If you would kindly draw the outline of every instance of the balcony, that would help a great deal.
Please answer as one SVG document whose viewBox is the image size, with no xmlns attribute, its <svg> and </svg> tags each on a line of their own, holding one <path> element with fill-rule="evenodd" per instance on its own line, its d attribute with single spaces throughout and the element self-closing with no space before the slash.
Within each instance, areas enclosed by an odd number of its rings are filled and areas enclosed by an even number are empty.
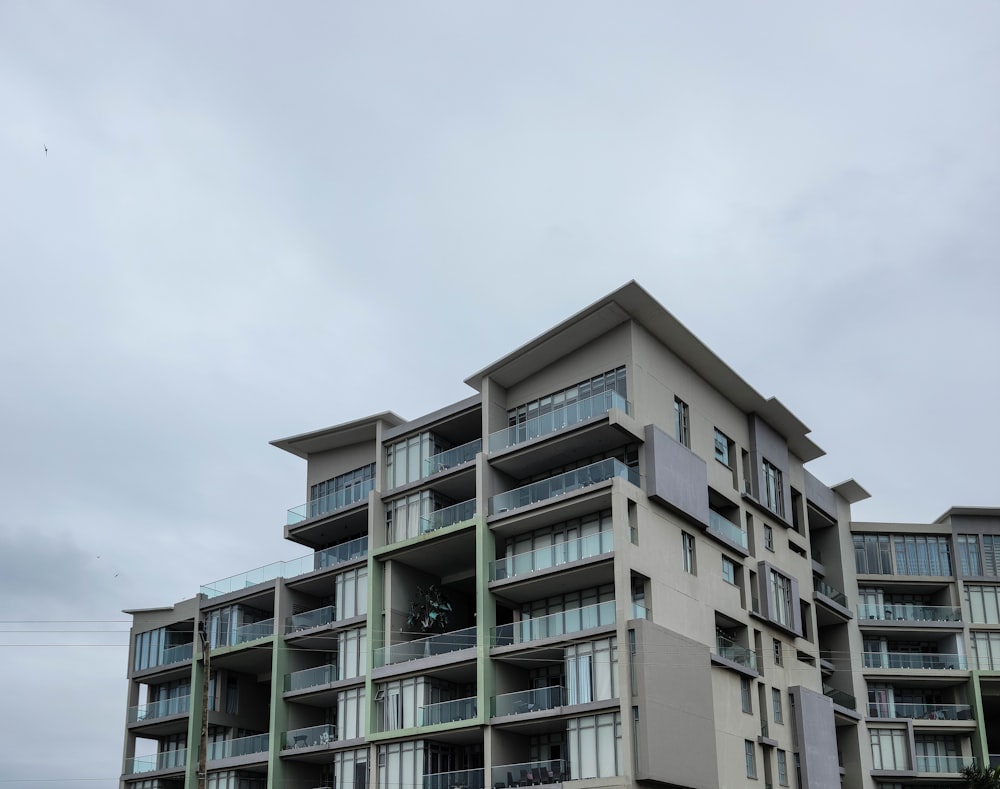
<svg viewBox="0 0 1000 789">
<path fill-rule="evenodd" d="M 363 502 L 367 502 L 368 495 L 374 488 L 374 480 L 365 480 L 360 484 L 354 485 L 346 489 L 334 492 L 289 509 L 287 513 L 286 525 L 291 526 L 313 518 L 331 514 Z"/>
<path fill-rule="evenodd" d="M 208 760 L 212 761 L 236 757 L 249 756 L 257 754 L 266 754 L 270 748 L 269 734 L 265 733 L 208 743 Z"/>
<path fill-rule="evenodd" d="M 424 775 L 422 789 L 484 789 L 484 768 L 475 768 L 474 769 L 460 770 Z"/>
<path fill-rule="evenodd" d="M 187 643 L 165 648 L 162 653 L 160 662 L 158 667 L 177 663 L 192 659 L 193 655 L 193 643 Z"/>
<path fill-rule="evenodd" d="M 145 756 L 134 757 L 125 760 L 123 773 L 127 775 L 140 774 L 164 770 L 182 769 L 186 766 L 187 752 L 184 747 L 176 750 L 162 752 Z"/>
<path fill-rule="evenodd" d="M 286 617 L 285 624 L 285 635 L 290 635 L 300 631 L 332 624 L 336 619 L 336 609 L 333 605 L 324 607 Z"/>
<path fill-rule="evenodd" d="M 858 615 L 862 625 L 867 620 L 921 622 L 961 622 L 961 611 L 960 607 L 923 605 L 915 603 L 904 603 L 894 604 L 890 603 L 878 604 L 863 603 L 858 605 Z"/>
<path fill-rule="evenodd" d="M 469 697 L 461 699 L 444 701 L 419 707 L 418 712 L 418 726 L 426 726 L 450 723 L 475 719 L 478 713 L 477 708 L 477 697 Z"/>
<path fill-rule="evenodd" d="M 289 579 L 318 570 L 332 567 L 344 562 L 366 556 L 369 537 L 365 536 L 285 562 L 276 562 L 226 578 L 211 583 L 200 588 L 201 594 L 209 599 L 279 578 Z"/>
<path fill-rule="evenodd" d="M 472 499 L 438 510 L 420 518 L 420 534 L 426 534 L 453 525 L 470 521 L 476 517 L 476 499 Z"/>
<path fill-rule="evenodd" d="M 824 683 L 822 687 L 823 694 L 830 698 L 835 704 L 848 709 L 857 710 L 857 701 L 855 696 L 851 694 L 828 685 Z"/>
<path fill-rule="evenodd" d="M 476 456 L 482 450 L 482 439 L 480 438 L 431 456 L 424 461 L 424 476 L 429 476 L 474 461 Z"/>
<path fill-rule="evenodd" d="M 722 658 L 736 664 L 757 671 L 757 658 L 756 654 L 753 650 L 735 643 L 729 639 L 721 636 L 717 636 L 715 654 Z"/>
<path fill-rule="evenodd" d="M 336 664 L 329 664 L 302 670 L 284 675 L 284 692 L 297 691 L 328 684 L 337 680 L 338 676 L 338 669 Z"/>
<path fill-rule="evenodd" d="M 964 767 L 972 761 L 970 757 L 951 755 L 918 755 L 914 758 L 916 771 L 920 773 L 960 773 Z"/>
<path fill-rule="evenodd" d="M 615 600 L 603 602 L 529 619 L 523 619 L 517 622 L 505 624 L 492 628 L 491 637 L 491 645 L 495 647 L 526 643 L 533 641 L 565 635 L 601 626 L 611 626 L 615 624 Z"/>
<path fill-rule="evenodd" d="M 441 655 L 476 647 L 476 626 L 460 630 L 431 636 L 375 649 L 374 654 L 374 666 L 380 667 L 427 657 Z"/>
<path fill-rule="evenodd" d="M 491 776 L 492 786 L 498 789 L 502 787 L 523 787 L 527 786 L 556 784 L 570 780 L 570 766 L 567 760 L 547 760 L 494 766 L 491 770 Z"/>
<path fill-rule="evenodd" d="M 491 704 L 491 717 L 502 717 L 553 709 L 565 705 L 567 696 L 566 688 L 559 686 L 549 686 L 499 695 L 493 698 Z"/>
<path fill-rule="evenodd" d="M 863 652 L 864 669 L 940 670 L 953 669 L 964 670 L 968 668 L 967 661 L 964 655 L 949 653 L 874 652 Z"/>
<path fill-rule="evenodd" d="M 488 451 L 492 453 L 501 451 L 540 437 L 545 436 L 605 414 L 613 408 L 620 410 L 627 414 L 631 414 L 631 404 L 615 392 L 606 392 L 555 409 L 548 413 L 493 433 L 488 438 Z"/>
<path fill-rule="evenodd" d="M 495 515 L 540 502 L 617 477 L 624 479 L 637 486 L 639 482 L 638 470 L 626 466 L 616 459 L 611 458 L 561 474 L 495 496 L 490 499 L 490 512 Z"/>
<path fill-rule="evenodd" d="M 336 739 L 336 727 L 330 724 L 316 726 L 291 730 L 285 733 L 282 748 L 284 750 L 328 745 Z"/>
<path fill-rule="evenodd" d="M 709 524 L 708 531 L 716 534 L 728 541 L 737 544 L 745 550 L 748 548 L 748 540 L 746 532 L 741 528 L 713 510 L 709 510 Z"/>
<path fill-rule="evenodd" d="M 144 723 L 174 715 L 187 714 L 190 710 L 190 694 L 173 698 L 130 707 L 128 711 L 127 720 L 128 724 Z"/>
<path fill-rule="evenodd" d="M 537 571 L 588 558 L 613 552 L 614 533 L 609 530 L 492 561 L 490 565 L 490 579 L 496 581 L 528 575 Z"/>
<path fill-rule="evenodd" d="M 868 709 L 868 716 L 874 718 L 929 720 L 972 721 L 971 705 L 918 703 L 882 702 L 869 702 Z"/>
<path fill-rule="evenodd" d="M 237 646 L 246 643 L 270 637 L 274 634 L 274 618 L 246 624 L 245 624 L 234 629 L 232 646 Z"/>
<path fill-rule="evenodd" d="M 848 601 L 846 595 L 838 589 L 820 579 L 815 579 L 814 584 L 815 591 L 843 607 L 848 608 Z"/>
</svg>

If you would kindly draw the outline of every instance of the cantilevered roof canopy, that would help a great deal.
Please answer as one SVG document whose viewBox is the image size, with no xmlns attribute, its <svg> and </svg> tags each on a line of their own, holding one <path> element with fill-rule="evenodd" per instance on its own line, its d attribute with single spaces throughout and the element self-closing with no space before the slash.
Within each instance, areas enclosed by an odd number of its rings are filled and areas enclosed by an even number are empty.
<svg viewBox="0 0 1000 789">
<path fill-rule="evenodd" d="M 380 422 L 390 427 L 394 427 L 406 421 L 391 411 L 377 414 L 337 425 L 281 439 L 270 441 L 272 445 L 305 459 L 311 454 L 375 440 L 377 427 Z"/>
</svg>

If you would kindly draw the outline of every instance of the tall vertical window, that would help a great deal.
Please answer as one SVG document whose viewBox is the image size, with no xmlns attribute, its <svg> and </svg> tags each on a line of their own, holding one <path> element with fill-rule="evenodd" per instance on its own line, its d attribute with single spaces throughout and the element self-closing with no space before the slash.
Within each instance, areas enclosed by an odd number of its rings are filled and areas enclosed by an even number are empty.
<svg viewBox="0 0 1000 789">
<path fill-rule="evenodd" d="M 386 484 L 389 489 L 421 479 L 427 472 L 427 459 L 445 449 L 430 432 L 425 432 L 386 446 Z"/>
<path fill-rule="evenodd" d="M 1000 587 L 995 586 L 964 584 L 965 598 L 969 609 L 970 621 L 977 624 L 1000 624 Z"/>
<path fill-rule="evenodd" d="M 977 535 L 958 535 L 956 539 L 958 556 L 962 574 L 966 576 L 980 576 L 983 574 L 979 551 L 978 540 Z"/>
<path fill-rule="evenodd" d="M 970 635 L 971 650 L 974 664 L 979 670 L 990 671 L 1000 670 L 1000 632 L 980 632 L 972 631 Z"/>
<path fill-rule="evenodd" d="M 724 580 L 731 584 L 736 584 L 736 566 L 732 559 L 724 555 L 722 557 L 722 576 Z"/>
<path fill-rule="evenodd" d="M 696 567 L 695 544 L 694 537 L 690 534 L 686 532 L 682 532 L 682 550 L 683 568 L 685 572 L 692 574 L 696 574 Z"/>
<path fill-rule="evenodd" d="M 775 723 L 783 723 L 783 715 L 781 699 L 781 691 L 777 688 L 772 688 L 771 691 L 772 698 L 773 718 Z"/>
<path fill-rule="evenodd" d="M 909 770 L 906 739 L 907 733 L 905 729 L 888 729 L 870 728 L 869 733 L 873 759 L 873 767 L 877 770 Z"/>
<path fill-rule="evenodd" d="M 896 535 L 893 540 L 896 573 L 902 575 L 948 576 L 952 575 L 949 538 L 944 536 L 922 535 Z"/>
<path fill-rule="evenodd" d="M 749 740 L 745 740 L 745 757 L 746 777 L 753 779 L 757 779 L 757 774 L 755 748 L 753 741 Z"/>
<path fill-rule="evenodd" d="M 740 676 L 741 688 L 741 705 L 743 713 L 753 714 L 752 703 L 751 682 L 749 678 L 744 676 Z"/>
<path fill-rule="evenodd" d="M 774 552 L 774 543 L 773 530 L 771 526 L 764 524 L 763 528 L 764 538 L 764 547 L 768 550 Z"/>
<path fill-rule="evenodd" d="M 784 786 L 788 786 L 787 755 L 783 749 L 777 749 L 776 753 L 777 761 L 777 772 L 779 785 Z"/>
<path fill-rule="evenodd" d="M 730 456 L 731 458 L 731 445 L 733 442 L 723 433 L 717 428 L 715 428 L 714 435 L 714 458 L 728 467 L 731 467 Z"/>
<path fill-rule="evenodd" d="M 771 589 L 771 598 L 773 602 L 772 620 L 787 628 L 793 628 L 792 589 L 791 580 L 787 577 L 772 569 L 769 572 L 769 581 Z"/>
<path fill-rule="evenodd" d="M 853 539 L 856 567 L 856 571 L 860 574 L 879 574 L 892 575 L 893 571 L 890 544 L 888 535 L 868 534 L 854 534 Z"/>
<path fill-rule="evenodd" d="M 783 664 L 783 651 L 782 642 L 778 639 L 773 639 L 773 651 L 774 663 L 777 667 Z"/>
<path fill-rule="evenodd" d="M 781 470 L 765 459 L 763 465 L 764 486 L 763 497 L 765 506 L 780 517 L 784 517 L 784 502 Z"/>
<path fill-rule="evenodd" d="M 621 712 L 610 713 L 569 719 L 566 724 L 566 738 L 569 754 L 570 780 L 591 778 L 613 776 L 621 774 Z"/>
<path fill-rule="evenodd" d="M 675 434 L 678 442 L 689 448 L 691 447 L 690 434 L 689 407 L 685 402 L 675 397 L 674 403 L 675 419 Z"/>
</svg>

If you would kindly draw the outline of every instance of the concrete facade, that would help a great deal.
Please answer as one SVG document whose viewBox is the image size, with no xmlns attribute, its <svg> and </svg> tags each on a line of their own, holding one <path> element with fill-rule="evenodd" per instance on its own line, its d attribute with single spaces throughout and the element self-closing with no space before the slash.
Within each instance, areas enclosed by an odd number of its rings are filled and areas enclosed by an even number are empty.
<svg viewBox="0 0 1000 789">
<path fill-rule="evenodd" d="M 305 503 L 288 510 L 284 536 L 303 546 L 304 556 L 205 585 L 196 597 L 163 609 L 133 611 L 122 787 L 126 789 L 196 789 L 205 673 L 198 623 L 203 622 L 209 660 L 207 785 L 213 789 L 478 789 L 567 784 L 576 789 L 629 786 L 892 789 L 959 783 L 961 765 L 1000 752 L 1000 512 L 954 507 L 934 524 L 851 523 L 850 505 L 868 495 L 854 480 L 828 487 L 804 467 L 822 454 L 803 423 L 779 402 L 756 392 L 635 283 L 629 283 L 467 379 L 475 394 L 410 422 L 388 412 L 272 442 L 307 462 Z"/>
</svg>

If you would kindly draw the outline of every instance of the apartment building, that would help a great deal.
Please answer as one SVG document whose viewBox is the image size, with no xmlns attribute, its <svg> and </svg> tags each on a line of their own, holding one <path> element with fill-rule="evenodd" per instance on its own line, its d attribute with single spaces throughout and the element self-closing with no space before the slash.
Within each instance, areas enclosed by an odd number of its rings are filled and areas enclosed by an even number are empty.
<svg viewBox="0 0 1000 789">
<path fill-rule="evenodd" d="M 637 284 L 631 282 L 465 380 L 473 395 L 409 422 L 389 411 L 275 441 L 273 445 L 306 461 L 305 503 L 288 509 L 284 537 L 302 546 L 303 556 L 204 585 L 194 598 L 160 609 L 128 611 L 133 617 L 122 789 L 197 788 L 203 712 L 207 708 L 206 785 L 212 789 L 503 789 L 571 783 L 575 789 L 634 786 L 859 788 L 957 785 L 961 765 L 1000 751 L 1000 672 L 1000 510 L 954 509 L 931 525 L 851 523 L 850 506 L 868 495 L 854 480 L 827 487 L 803 466 L 823 454 L 800 419 L 778 401 L 757 393 Z"/>
</svg>

